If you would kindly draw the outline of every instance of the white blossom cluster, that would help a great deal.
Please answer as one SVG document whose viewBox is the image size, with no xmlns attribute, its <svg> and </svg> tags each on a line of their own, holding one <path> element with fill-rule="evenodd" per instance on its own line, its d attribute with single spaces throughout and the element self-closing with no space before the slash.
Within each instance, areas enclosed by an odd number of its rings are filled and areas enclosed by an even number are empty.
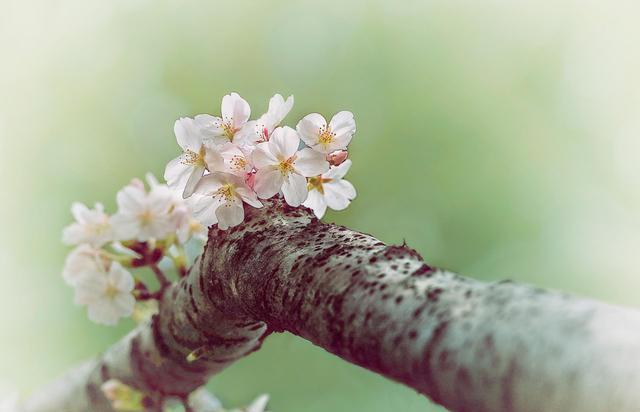
<svg viewBox="0 0 640 412">
<path fill-rule="evenodd" d="M 206 238 L 206 228 L 215 224 L 223 231 L 244 221 L 244 204 L 258 208 L 263 207 L 261 200 L 281 194 L 289 205 L 310 207 L 319 219 L 325 214 L 327 207 L 336 210 L 344 210 L 356 196 L 354 186 L 343 178 L 351 166 L 347 148 L 356 130 L 353 114 L 347 111 L 336 113 L 328 123 L 322 115 L 315 113 L 309 114 L 300 120 L 295 129 L 281 124 L 293 105 L 293 95 L 285 99 L 278 93 L 270 99 L 267 111 L 256 120 L 250 120 L 250 105 L 235 92 L 222 97 L 221 117 L 204 114 L 177 120 L 174 127 L 175 135 L 183 153 L 166 165 L 164 177 L 168 184 L 161 184 L 151 175 L 147 176 L 148 190 L 140 179 L 135 179 L 117 193 L 117 212 L 110 217 L 99 202 L 91 209 L 80 203 L 74 203 L 71 209 L 75 221 L 63 231 L 63 242 L 76 246 L 67 257 L 63 273 L 64 280 L 75 289 L 75 303 L 87 306 L 89 318 L 97 323 L 111 325 L 133 314 L 137 302 L 158 298 L 170 282 L 158 265 L 161 260 L 171 260 L 180 276 L 187 273 L 184 245 L 192 238 Z M 160 290 L 151 293 L 142 277 L 134 277 L 129 268 L 150 267 L 160 284 Z"/>
<path fill-rule="evenodd" d="M 132 315 L 137 297 L 141 300 L 155 297 L 140 279 L 135 279 L 127 268 L 150 267 L 158 275 L 161 284 L 167 282 L 157 264 L 165 257 L 172 259 L 179 273 L 186 273 L 183 245 L 192 238 L 204 236 L 205 228 L 192 218 L 190 209 L 184 200 L 163 184 L 159 184 L 153 176 L 147 175 L 149 190 L 145 190 L 144 182 L 135 179 L 117 193 L 118 212 L 111 216 L 106 213 L 103 206 L 97 203 L 92 210 L 80 203 L 74 203 L 71 209 L 75 222 L 63 230 L 63 242 L 76 246 L 67 257 L 63 272 L 63 279 L 76 290 L 74 300 L 78 304 L 87 306 L 89 318 L 96 323 L 114 325 L 120 318 Z"/>
<path fill-rule="evenodd" d="M 285 99 L 278 93 L 269 100 L 268 111 L 256 120 L 250 120 L 250 106 L 239 94 L 232 93 L 223 97 L 220 117 L 204 114 L 177 120 L 173 129 L 183 153 L 168 163 L 164 175 L 169 187 L 179 192 L 191 204 L 195 217 L 205 226 L 216 224 L 223 230 L 240 224 L 244 219 L 244 203 L 257 208 L 264 206 L 260 201 L 281 194 L 289 205 L 296 207 L 302 205 L 311 208 L 320 219 L 328 207 L 335 210 L 344 210 L 356 196 L 354 186 L 343 178 L 351 166 L 351 161 L 347 159 L 347 148 L 356 130 L 353 114 L 347 111 L 338 112 L 329 122 L 319 113 L 309 114 L 299 121 L 295 129 L 281 124 L 293 105 L 293 95 Z"/>
</svg>

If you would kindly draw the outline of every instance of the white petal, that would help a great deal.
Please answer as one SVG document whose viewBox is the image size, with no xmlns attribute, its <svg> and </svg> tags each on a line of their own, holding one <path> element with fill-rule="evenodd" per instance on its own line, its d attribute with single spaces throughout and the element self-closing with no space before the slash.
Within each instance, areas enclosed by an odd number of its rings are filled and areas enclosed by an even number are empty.
<svg viewBox="0 0 640 412">
<path fill-rule="evenodd" d="M 119 291 L 126 292 L 132 292 L 134 285 L 134 280 L 132 276 L 122 265 L 117 262 L 112 262 L 109 271 L 108 275 L 110 280 L 113 284 Z"/>
<path fill-rule="evenodd" d="M 201 114 L 194 117 L 194 127 L 205 137 L 212 138 L 224 135 L 224 129 L 222 126 L 223 121 L 220 117 L 216 117 L 208 114 Z"/>
<path fill-rule="evenodd" d="M 331 182 L 323 185 L 325 195 L 325 199 L 329 207 L 334 210 L 344 210 L 350 203 L 350 202 L 356 195 L 355 189 L 350 182 L 343 180 Z"/>
<path fill-rule="evenodd" d="M 221 403 L 214 395 L 204 388 L 201 388 L 196 390 L 190 394 L 188 399 L 189 405 L 194 411 L 199 412 L 222 412 L 222 407 Z"/>
<path fill-rule="evenodd" d="M 120 318 L 117 307 L 115 307 L 109 299 L 104 298 L 92 303 L 88 306 L 88 313 L 89 319 L 98 324 L 110 326 L 115 326 Z"/>
<path fill-rule="evenodd" d="M 323 175 L 324 178 L 333 179 L 342 179 L 346 174 L 349 170 L 352 164 L 352 162 L 349 158 L 339 165 L 331 167 L 330 170 Z"/>
<path fill-rule="evenodd" d="M 178 229 L 175 222 L 170 215 L 164 215 L 156 216 L 150 224 L 144 227 L 146 234 L 138 236 L 138 240 L 142 241 L 146 241 L 150 239 L 163 239 Z"/>
<path fill-rule="evenodd" d="M 296 127 L 301 139 L 309 146 L 313 146 L 317 143 L 321 127 L 326 126 L 326 122 L 325 118 L 321 115 L 317 113 L 311 113 L 306 116 L 300 120 Z"/>
<path fill-rule="evenodd" d="M 85 205 L 79 202 L 75 202 L 72 204 L 71 211 L 72 215 L 77 222 L 82 224 L 86 222 L 87 217 L 89 213 L 89 208 Z"/>
<path fill-rule="evenodd" d="M 192 206 L 193 214 L 194 218 L 200 222 L 203 226 L 208 227 L 213 225 L 218 222 L 217 217 L 215 213 L 217 208 L 220 206 L 221 202 L 219 198 L 215 198 L 208 196 L 202 196 L 198 202 Z"/>
<path fill-rule="evenodd" d="M 63 243 L 67 245 L 76 245 L 84 242 L 86 236 L 86 232 L 83 225 L 77 223 L 73 223 L 68 226 L 64 228 L 62 238 Z"/>
<path fill-rule="evenodd" d="M 140 222 L 135 214 L 126 214 L 118 213 L 112 217 L 111 221 L 113 226 L 114 232 L 114 236 L 116 240 L 131 240 L 137 237 L 140 229 Z"/>
<path fill-rule="evenodd" d="M 182 156 L 179 156 L 168 163 L 165 169 L 164 178 L 170 188 L 177 191 L 183 191 L 183 190 L 190 175 L 190 171 L 191 167 L 182 163 Z"/>
<path fill-rule="evenodd" d="M 194 120 L 190 118 L 179 118 L 174 125 L 174 132 L 178 143 L 181 148 L 185 150 L 191 150 L 197 152 L 202 144 L 202 136 L 198 133 L 194 124 Z"/>
<path fill-rule="evenodd" d="M 295 154 L 300 144 L 300 140 L 296 131 L 289 127 L 287 126 L 277 128 L 274 130 L 268 143 L 271 153 L 280 160 L 284 160 L 289 158 Z"/>
<path fill-rule="evenodd" d="M 296 173 L 290 173 L 285 180 L 282 186 L 282 191 L 286 202 L 290 205 L 296 207 L 306 200 L 308 194 L 307 183 L 306 178 Z"/>
<path fill-rule="evenodd" d="M 350 139 L 352 135 L 356 132 L 356 126 L 355 121 L 351 112 L 347 111 L 341 111 L 333 116 L 329 124 L 331 131 L 336 134 L 336 137 L 338 137 L 347 135 Z"/>
<path fill-rule="evenodd" d="M 307 198 L 303 204 L 306 207 L 311 208 L 318 219 L 323 217 L 326 211 L 327 205 L 323 195 L 317 190 L 310 190 Z"/>
<path fill-rule="evenodd" d="M 265 412 L 269 400 L 269 396 L 265 394 L 264 394 L 262 395 L 261 395 L 257 398 L 246 408 L 246 412 Z"/>
<path fill-rule="evenodd" d="M 65 260 L 63 272 L 63 277 L 66 283 L 70 285 L 75 285 L 82 276 L 88 274 L 105 271 L 101 263 L 99 250 L 92 247 L 86 244 L 81 244 L 71 251 Z"/>
<path fill-rule="evenodd" d="M 258 143 L 260 140 L 259 130 L 260 126 L 258 125 L 257 121 L 250 121 L 244 124 L 240 130 L 235 133 L 234 143 L 237 143 L 236 140 L 245 144 L 250 144 L 252 145 Z"/>
<path fill-rule="evenodd" d="M 120 190 L 117 194 L 116 199 L 120 214 L 121 212 L 132 213 L 136 213 L 144 206 L 146 198 L 146 194 L 143 188 L 136 185 L 130 184 Z"/>
<path fill-rule="evenodd" d="M 345 150 L 348 146 L 352 139 L 353 134 L 336 134 L 333 140 L 326 148 L 327 152 L 330 152 L 340 150 Z"/>
<path fill-rule="evenodd" d="M 271 152 L 269 143 L 265 142 L 258 145 L 252 153 L 251 158 L 253 165 L 258 169 L 268 167 L 277 164 L 278 160 Z"/>
<path fill-rule="evenodd" d="M 283 96 L 279 94 L 275 94 L 269 101 L 269 106 L 267 114 L 271 117 L 274 126 L 280 124 L 293 107 L 294 102 L 294 98 L 292 95 L 288 97 L 286 101 L 284 100 Z"/>
<path fill-rule="evenodd" d="M 250 106 L 241 96 L 234 92 L 223 97 L 221 108 L 222 117 L 226 121 L 233 118 L 233 125 L 235 128 L 239 128 L 245 123 L 246 123 L 250 116 Z"/>
<path fill-rule="evenodd" d="M 196 186 L 203 176 L 206 169 L 202 166 L 193 166 L 191 170 L 190 174 L 185 186 L 182 196 L 186 198 L 190 197 L 194 192 Z"/>
<path fill-rule="evenodd" d="M 223 176 L 220 172 L 216 172 L 205 176 L 201 178 L 195 188 L 194 192 L 199 193 L 205 195 L 211 195 L 217 191 L 221 186 L 225 184 Z"/>
<path fill-rule="evenodd" d="M 158 180 L 155 176 L 155 175 L 149 172 L 145 174 L 145 178 L 150 188 L 153 188 L 159 186 L 160 184 Z"/>
<path fill-rule="evenodd" d="M 216 213 L 218 220 L 218 226 L 221 230 L 225 230 L 231 227 L 236 226 L 241 223 L 244 219 L 244 210 L 240 202 L 240 206 L 234 202 L 225 202 L 217 208 Z"/>
<path fill-rule="evenodd" d="M 97 300 L 104 292 L 106 290 L 107 280 L 106 274 L 101 272 L 93 272 L 91 273 L 87 272 L 76 281 L 75 286 L 75 291 L 74 300 L 76 304 L 87 305 Z"/>
<path fill-rule="evenodd" d="M 317 176 L 328 171 L 329 169 L 329 164 L 326 160 L 326 156 L 310 148 L 305 148 L 298 152 L 296 159 L 293 164 L 294 168 L 302 175 L 308 177 Z"/>
<path fill-rule="evenodd" d="M 174 193 L 168 187 L 164 185 L 154 187 L 148 194 L 147 208 L 154 214 L 168 214 L 170 209 L 176 206 L 177 201 Z"/>
<path fill-rule="evenodd" d="M 113 298 L 112 304 L 117 311 L 120 317 L 128 317 L 132 315 L 134 310 L 136 300 L 131 293 L 121 293 Z"/>
<path fill-rule="evenodd" d="M 205 162 L 208 170 L 212 172 L 215 171 L 220 171 L 224 169 L 224 160 L 218 150 L 218 148 L 221 146 L 211 147 L 207 145 L 205 148 Z"/>
<path fill-rule="evenodd" d="M 255 177 L 254 189 L 258 196 L 263 199 L 267 199 L 270 198 L 280 191 L 283 184 L 284 178 L 281 172 L 274 167 L 267 167 L 265 168 L 259 169 Z"/>
<path fill-rule="evenodd" d="M 260 208 L 264 205 L 259 201 L 255 192 L 245 185 L 235 188 L 237 193 L 241 196 L 242 200 L 248 204 L 256 208 Z"/>
</svg>

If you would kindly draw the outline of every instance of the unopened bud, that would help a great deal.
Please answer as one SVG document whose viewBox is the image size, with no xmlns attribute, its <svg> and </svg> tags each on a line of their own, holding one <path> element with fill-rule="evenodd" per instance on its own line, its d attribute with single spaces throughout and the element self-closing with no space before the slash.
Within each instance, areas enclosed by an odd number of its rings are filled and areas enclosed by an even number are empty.
<svg viewBox="0 0 640 412">
<path fill-rule="evenodd" d="M 344 162 L 348 157 L 348 151 L 346 150 L 339 150 L 331 153 L 327 155 L 327 161 L 333 166 L 337 166 Z"/>
</svg>

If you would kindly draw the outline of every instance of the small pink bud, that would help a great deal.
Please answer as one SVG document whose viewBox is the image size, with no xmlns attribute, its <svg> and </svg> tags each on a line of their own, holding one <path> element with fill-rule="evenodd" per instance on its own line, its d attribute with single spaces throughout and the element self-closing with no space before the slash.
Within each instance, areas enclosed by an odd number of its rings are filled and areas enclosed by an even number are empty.
<svg viewBox="0 0 640 412">
<path fill-rule="evenodd" d="M 346 150 L 339 150 L 331 153 L 327 155 L 327 161 L 333 166 L 337 166 L 344 162 L 347 159 L 348 155 L 348 151 Z"/>
</svg>

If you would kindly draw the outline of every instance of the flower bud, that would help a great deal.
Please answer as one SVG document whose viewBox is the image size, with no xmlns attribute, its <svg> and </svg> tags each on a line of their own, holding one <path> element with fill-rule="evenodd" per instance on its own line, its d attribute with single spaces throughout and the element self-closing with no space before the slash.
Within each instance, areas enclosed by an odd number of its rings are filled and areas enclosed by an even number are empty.
<svg viewBox="0 0 640 412">
<path fill-rule="evenodd" d="M 347 159 L 348 155 L 348 151 L 346 150 L 339 150 L 331 153 L 327 155 L 327 161 L 333 166 L 337 166 L 341 164 Z"/>
</svg>

